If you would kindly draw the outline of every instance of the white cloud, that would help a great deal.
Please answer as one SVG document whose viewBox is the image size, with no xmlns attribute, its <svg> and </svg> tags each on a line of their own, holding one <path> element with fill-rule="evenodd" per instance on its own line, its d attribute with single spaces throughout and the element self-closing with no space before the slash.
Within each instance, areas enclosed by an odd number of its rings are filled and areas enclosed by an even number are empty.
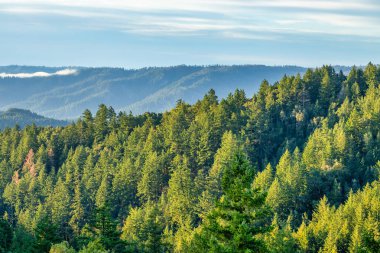
<svg viewBox="0 0 380 253">
<path fill-rule="evenodd" d="M 42 77 L 59 76 L 63 76 L 72 75 L 77 73 L 77 70 L 73 69 L 64 69 L 53 73 L 42 72 L 26 73 L 0 73 L 0 78 L 25 78 Z"/>
<path fill-rule="evenodd" d="M 227 38 L 235 39 L 252 40 L 276 40 L 280 38 L 280 36 L 274 34 L 272 35 L 258 34 L 251 32 L 249 33 L 245 32 L 241 32 L 227 31 L 222 34 Z"/>
<path fill-rule="evenodd" d="M 241 5 L 245 6 L 264 7 L 289 8 L 304 9 L 327 10 L 340 10 L 338 11 L 347 10 L 372 10 L 376 9 L 379 10 L 379 5 L 374 3 L 370 1 L 362 0 L 364 1 L 352 0 L 333 0 L 335 1 L 327 0 L 278 0 L 264 1 L 258 0 L 260 1 L 238 1 Z"/>
<path fill-rule="evenodd" d="M 303 34 L 321 34 L 341 36 L 354 36 L 372 38 L 380 38 L 380 32 L 380 3 L 376 0 L 241 0 L 141 0 L 136 1 L 122 0 L 18 0 L 0 0 L 0 12 L 42 15 L 57 15 L 89 19 L 87 23 L 78 23 L 81 28 L 88 29 L 96 28 L 117 30 L 147 36 L 182 36 L 207 35 L 211 32 L 216 35 L 233 39 L 270 40 L 292 33 Z"/>
<path fill-rule="evenodd" d="M 137 1 L 121 0 L 62 0 L 58 1 L 54 0 L 0 0 L 0 3 L 8 4 L 35 5 L 43 5 L 64 6 L 73 7 L 118 9 L 119 11 L 121 9 L 147 11 L 157 11 L 164 10 L 168 11 L 173 10 L 196 11 L 217 12 L 227 12 L 231 10 L 231 8 L 252 7 L 305 8 L 310 9 L 337 10 L 372 10 L 375 8 L 379 9 L 379 5 L 375 1 L 367 0 L 270 0 L 272 1 L 264 0 L 193 0 L 141 0 Z"/>
</svg>

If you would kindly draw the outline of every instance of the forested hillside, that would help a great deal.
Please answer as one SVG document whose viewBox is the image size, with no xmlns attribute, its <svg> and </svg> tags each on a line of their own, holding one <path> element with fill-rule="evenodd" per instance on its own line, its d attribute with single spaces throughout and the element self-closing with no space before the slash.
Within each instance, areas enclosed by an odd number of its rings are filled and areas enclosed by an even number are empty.
<svg viewBox="0 0 380 253">
<path fill-rule="evenodd" d="M 29 126 L 23 129 L 7 128 L 0 133 L 0 216 L 0 252 L 255 252 L 379 252 L 380 244 L 380 67 L 369 63 L 363 70 L 353 67 L 347 76 L 330 66 L 305 71 L 304 75 L 286 76 L 272 84 L 264 80 L 254 97 L 248 97 L 243 90 L 237 90 L 220 101 L 212 89 L 193 106 L 179 99 L 172 110 L 164 113 L 146 113 L 140 116 L 115 112 L 114 108 L 101 105 L 94 116 L 87 109 L 78 121 L 65 127 L 43 127 Z"/>
<path fill-rule="evenodd" d="M 17 125 L 22 128 L 28 125 L 36 124 L 38 126 L 64 126 L 69 124 L 69 121 L 58 120 L 47 118 L 39 115 L 28 110 L 18 109 L 13 108 L 3 112 L 0 111 L 0 129 L 3 129 L 7 127 L 13 127 Z"/>
<path fill-rule="evenodd" d="M 291 75 L 307 70 L 301 67 L 291 66 L 236 65 L 238 66 L 190 66 L 156 67 L 137 69 L 109 68 L 86 68 L 78 67 L 56 68 L 25 66 L 12 66 L 0 67 L 0 110 L 6 110 L 10 108 L 17 108 L 28 109 L 44 116 L 59 119 L 78 119 L 86 108 L 95 113 L 99 104 L 103 103 L 113 107 L 117 111 L 131 111 L 135 114 L 140 114 L 146 111 L 157 112 L 163 112 L 174 107 L 177 100 L 181 98 L 190 103 L 194 103 L 204 95 L 210 88 L 214 88 L 219 96 L 224 98 L 236 88 L 243 89 L 251 96 L 258 90 L 260 82 L 264 79 L 274 82 L 279 80 L 284 74 Z"/>
</svg>

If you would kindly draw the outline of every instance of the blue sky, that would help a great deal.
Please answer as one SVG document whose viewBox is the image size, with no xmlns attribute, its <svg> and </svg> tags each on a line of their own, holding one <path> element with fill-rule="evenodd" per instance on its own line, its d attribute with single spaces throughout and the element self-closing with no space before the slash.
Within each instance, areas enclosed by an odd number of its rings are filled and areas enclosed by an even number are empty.
<svg viewBox="0 0 380 253">
<path fill-rule="evenodd" d="M 148 66 L 166 66 L 182 64 L 196 65 L 225 64 L 299 65 L 312 67 L 324 64 L 361 65 L 369 62 L 380 63 L 380 0 L 374 0 L 201 0 L 18 0 L 0 0 L 0 65 L 16 64 L 58 66 L 117 66 L 129 68 L 136 68 Z"/>
</svg>

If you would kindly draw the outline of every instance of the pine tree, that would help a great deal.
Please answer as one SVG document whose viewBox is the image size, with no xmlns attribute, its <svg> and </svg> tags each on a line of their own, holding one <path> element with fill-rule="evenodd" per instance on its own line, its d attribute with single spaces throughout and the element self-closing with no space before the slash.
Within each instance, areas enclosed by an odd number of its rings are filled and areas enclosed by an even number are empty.
<svg viewBox="0 0 380 253">
<path fill-rule="evenodd" d="M 77 235 L 79 235 L 81 230 L 83 227 L 85 223 L 85 213 L 84 202 L 82 194 L 83 194 L 83 190 L 81 185 L 79 182 L 75 187 L 75 191 L 73 200 L 71 206 L 71 214 L 70 212 L 71 217 L 69 223 L 73 231 Z"/>
<path fill-rule="evenodd" d="M 173 242 L 173 247 L 176 252 L 183 252 L 182 246 L 183 242 L 190 235 L 187 232 L 191 231 L 192 225 L 196 220 L 196 200 L 195 185 L 191 176 L 191 172 L 188 163 L 188 159 L 185 157 L 177 156 L 174 160 L 175 168 L 169 181 L 169 186 L 165 200 L 165 211 L 164 215 L 170 219 L 168 223 L 174 235 Z"/>
<path fill-rule="evenodd" d="M 97 208 L 94 213 L 90 228 L 93 235 L 92 241 L 99 240 L 99 243 L 107 250 L 115 252 L 126 252 L 126 246 L 125 242 L 120 239 L 121 232 L 117 228 L 117 222 L 111 217 L 110 206 L 105 205 Z"/>
<path fill-rule="evenodd" d="M 57 231 L 58 235 L 66 240 L 70 240 L 72 231 L 69 225 L 70 215 L 70 209 L 71 197 L 69 193 L 68 188 L 60 178 L 55 186 L 54 191 L 47 201 L 47 205 L 51 211 L 51 219 L 54 225 L 57 226 Z"/>
<path fill-rule="evenodd" d="M 58 244 L 54 244 L 51 248 L 49 252 L 50 253 L 76 253 L 76 251 L 71 247 L 70 246 L 68 242 L 65 241 Z"/>
<path fill-rule="evenodd" d="M 0 252 L 9 252 L 10 248 L 11 249 L 13 238 L 13 232 L 11 227 L 6 220 L 2 219 L 0 219 Z"/>
<path fill-rule="evenodd" d="M 47 215 L 41 217 L 37 224 L 35 231 L 35 233 L 36 241 L 34 245 L 34 249 L 38 252 L 49 252 L 50 249 L 53 244 L 57 243 L 61 240 L 60 239 L 58 235 L 57 227 Z"/>
<path fill-rule="evenodd" d="M 137 185 L 140 177 L 141 171 L 137 170 L 132 163 L 130 159 L 125 159 L 127 160 L 121 162 L 118 168 L 118 171 L 113 180 L 112 189 L 112 198 L 115 204 L 115 212 L 117 213 L 120 220 L 124 220 L 128 214 L 128 210 L 130 205 L 135 206 L 138 204 L 137 189 Z"/>
<path fill-rule="evenodd" d="M 129 242 L 137 245 L 137 249 L 143 252 L 163 252 L 163 237 L 164 225 L 162 213 L 159 208 L 157 204 L 149 201 L 145 205 L 140 208 L 131 208 L 129 217 L 124 221 L 123 232 L 121 238 Z"/>
<path fill-rule="evenodd" d="M 258 172 L 255 177 L 253 182 L 252 185 L 253 188 L 259 189 L 263 191 L 268 191 L 268 190 L 272 183 L 274 179 L 274 172 L 272 167 L 270 163 L 269 163 L 265 169 L 261 172 Z"/>
<path fill-rule="evenodd" d="M 102 103 L 99 107 L 99 108 L 94 119 L 94 123 L 95 139 L 97 142 L 103 141 L 109 130 L 108 127 L 108 121 L 107 119 L 108 115 L 108 111 L 107 107 L 103 104 Z"/>
<path fill-rule="evenodd" d="M 163 183 L 162 162 L 161 157 L 155 152 L 149 153 L 146 159 L 144 166 L 142 170 L 142 176 L 141 180 L 138 184 L 138 194 L 142 199 L 144 201 L 157 201 L 161 195 L 161 191 L 163 187 Z"/>
<path fill-rule="evenodd" d="M 265 204 L 265 195 L 256 190 L 252 190 L 250 186 L 252 182 L 254 170 L 249 164 L 245 156 L 241 153 L 237 153 L 231 163 L 224 167 L 222 182 L 223 195 L 216 205 L 203 222 L 199 230 L 195 235 L 190 247 L 191 251 L 196 252 L 266 252 L 267 248 L 263 241 L 258 236 L 267 233 L 270 229 L 269 209 Z"/>
<path fill-rule="evenodd" d="M 274 253 L 290 253 L 297 252 L 298 247 L 295 239 L 292 234 L 291 223 L 290 225 L 291 220 L 289 218 L 287 223 L 279 222 L 277 217 L 276 214 L 272 222 L 272 231 L 264 236 L 265 240 L 265 241 L 268 246 L 268 251 Z"/>
<path fill-rule="evenodd" d="M 108 174 L 106 174 L 104 175 L 96 195 L 96 205 L 98 208 L 102 207 L 106 205 L 110 205 L 111 198 L 112 182 L 112 176 Z"/>
<path fill-rule="evenodd" d="M 177 156 L 175 159 L 176 168 L 171 176 L 169 182 L 169 186 L 167 194 L 168 202 L 168 214 L 174 222 L 181 226 L 189 216 L 190 217 L 194 216 L 194 207 L 195 203 L 194 186 L 190 170 L 188 166 L 188 161 L 186 157 Z"/>
<path fill-rule="evenodd" d="M 305 203 L 307 199 L 307 173 L 304 166 L 301 161 L 301 156 L 298 148 L 294 152 L 292 155 L 287 149 L 281 158 L 276 168 L 276 173 L 274 181 L 268 190 L 267 202 L 278 215 L 281 221 L 285 221 L 292 211 L 296 211 L 298 215 L 297 219 L 301 219 L 300 215 L 305 211 Z"/>
</svg>

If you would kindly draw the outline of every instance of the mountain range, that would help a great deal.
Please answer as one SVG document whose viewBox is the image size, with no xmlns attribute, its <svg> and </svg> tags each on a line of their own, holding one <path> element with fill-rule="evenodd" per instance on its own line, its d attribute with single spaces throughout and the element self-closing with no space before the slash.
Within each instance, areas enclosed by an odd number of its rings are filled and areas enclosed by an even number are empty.
<svg viewBox="0 0 380 253">
<path fill-rule="evenodd" d="M 49 118 L 64 119 L 74 119 L 79 117 L 85 109 L 90 109 L 93 113 L 101 103 L 112 106 L 116 111 L 130 111 L 134 114 L 140 114 L 147 111 L 154 112 L 163 112 L 173 107 L 177 100 L 181 99 L 192 104 L 202 97 L 212 87 L 220 98 L 225 97 L 236 89 L 244 89 L 249 97 L 256 92 L 262 80 L 266 79 L 271 83 L 275 82 L 285 75 L 303 74 L 307 69 L 303 67 L 291 66 L 238 65 L 234 66 L 194 66 L 156 67 L 137 69 L 111 68 L 105 67 L 94 68 L 80 67 L 54 67 L 22 66 L 15 65 L 0 67 L 0 110 L 4 111 L 10 108 L 18 108 L 27 109 Z M 344 66 L 339 68 L 345 70 Z"/>
</svg>

